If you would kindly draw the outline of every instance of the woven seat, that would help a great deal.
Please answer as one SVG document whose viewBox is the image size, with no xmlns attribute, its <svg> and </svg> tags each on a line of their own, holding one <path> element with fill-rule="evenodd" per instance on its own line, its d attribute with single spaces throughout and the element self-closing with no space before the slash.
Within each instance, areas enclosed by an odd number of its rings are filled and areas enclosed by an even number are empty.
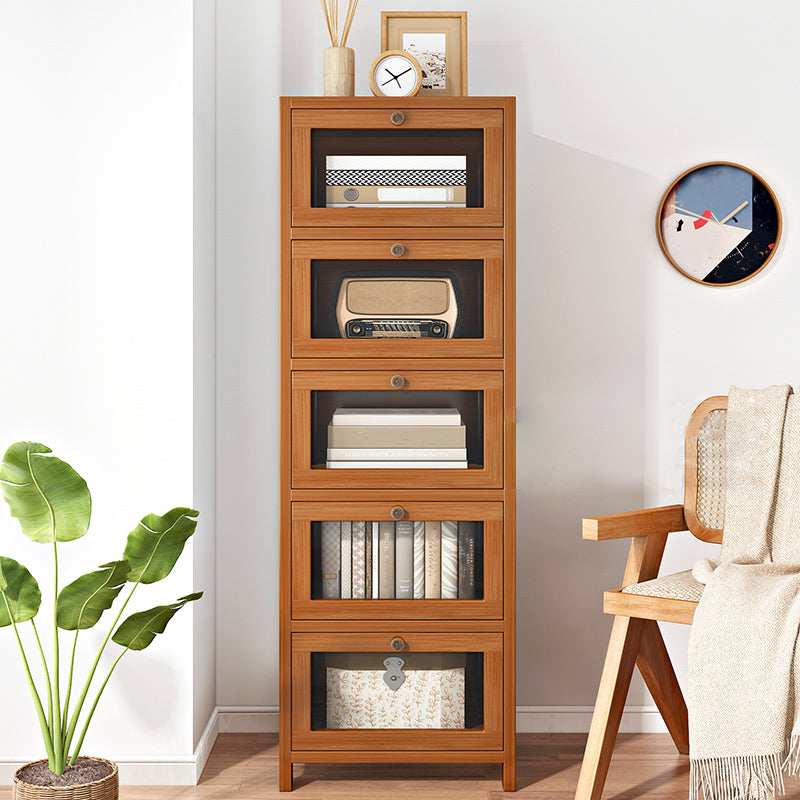
<svg viewBox="0 0 800 800">
<path fill-rule="evenodd" d="M 658 626 L 663 621 L 690 624 L 705 587 L 694 579 L 690 570 L 657 577 L 668 535 L 673 532 L 689 530 L 694 536 L 706 542 L 721 543 L 725 515 L 726 471 L 725 425 L 727 408 L 727 397 L 713 397 L 701 403 L 691 417 L 685 437 L 685 491 L 683 504 L 583 519 L 583 537 L 592 540 L 632 538 L 621 588 L 604 592 L 604 611 L 615 616 L 576 792 L 574 800 L 600 800 L 621 719 L 634 666 L 638 667 L 679 752 L 688 754 L 688 713 L 683 696 Z"/>
<path fill-rule="evenodd" d="M 693 578 L 691 570 L 685 571 L 630 585 L 622 589 L 622 593 L 677 600 L 683 600 L 695 602 L 699 602 L 703 592 L 704 586 Z"/>
</svg>

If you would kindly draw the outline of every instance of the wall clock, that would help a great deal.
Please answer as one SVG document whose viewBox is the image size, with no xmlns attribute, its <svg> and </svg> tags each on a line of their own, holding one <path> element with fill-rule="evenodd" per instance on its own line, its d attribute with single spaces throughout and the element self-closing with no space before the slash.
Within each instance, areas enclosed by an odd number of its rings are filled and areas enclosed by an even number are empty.
<svg viewBox="0 0 800 800">
<path fill-rule="evenodd" d="M 372 93 L 379 96 L 400 97 L 407 97 L 415 95 L 419 92 L 422 84 L 422 72 L 419 62 L 412 56 L 401 50 L 389 50 L 380 54 L 371 65 L 369 73 L 369 81 Z"/>
<path fill-rule="evenodd" d="M 730 162 L 712 162 L 693 167 L 675 180 L 662 198 L 657 215 L 657 232 L 659 243 L 666 257 L 675 268 L 694 281 L 709 285 L 729 285 L 747 280 L 764 268 L 774 254 L 781 235 L 781 215 L 775 195 L 759 176 L 748 168 Z"/>
</svg>

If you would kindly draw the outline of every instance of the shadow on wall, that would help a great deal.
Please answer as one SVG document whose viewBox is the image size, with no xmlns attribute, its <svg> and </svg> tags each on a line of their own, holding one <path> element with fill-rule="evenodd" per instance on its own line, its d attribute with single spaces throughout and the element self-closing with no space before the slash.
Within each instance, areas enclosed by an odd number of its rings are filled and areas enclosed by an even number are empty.
<svg viewBox="0 0 800 800">
<path fill-rule="evenodd" d="M 644 494 L 647 291 L 643 251 L 645 237 L 629 234 L 651 225 L 649 180 L 643 173 L 537 136 L 525 129 L 524 109 L 520 109 L 517 149 L 518 251 L 517 264 L 518 422 L 517 574 L 518 582 L 518 703 L 538 705 L 593 705 L 611 624 L 602 614 L 601 590 L 620 583 L 628 543 L 624 542 L 589 543 L 580 541 L 580 517 L 643 507 Z M 634 688 L 629 702 L 641 705 L 643 695 Z"/>
</svg>

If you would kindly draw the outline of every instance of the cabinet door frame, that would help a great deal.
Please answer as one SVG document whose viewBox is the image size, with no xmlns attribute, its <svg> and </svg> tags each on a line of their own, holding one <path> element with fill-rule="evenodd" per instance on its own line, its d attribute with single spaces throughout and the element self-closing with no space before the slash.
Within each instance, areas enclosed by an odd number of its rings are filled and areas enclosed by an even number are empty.
<svg viewBox="0 0 800 800">
<path fill-rule="evenodd" d="M 377 226 L 398 227 L 419 226 L 424 227 L 503 226 L 503 167 L 504 111 L 499 108 L 462 108 L 434 109 L 403 106 L 401 100 L 394 109 L 321 109 L 292 109 L 291 126 L 292 134 L 291 195 L 292 199 L 291 226 L 370 227 Z M 454 130 L 481 129 L 483 133 L 483 208 L 331 208 L 311 207 L 312 162 L 311 149 L 313 129 L 398 131 L 403 130 Z M 391 121 L 392 114 L 400 110 L 404 118 L 400 126 Z"/>
<path fill-rule="evenodd" d="M 503 242 L 498 240 L 460 241 L 405 240 L 400 236 L 393 240 L 373 240 L 293 241 L 292 246 L 292 295 L 291 304 L 292 358 L 335 358 L 418 357 L 503 357 Z M 421 260 L 441 260 L 446 270 L 448 261 L 483 261 L 483 337 L 479 339 L 455 338 L 442 340 L 430 339 L 372 339 L 368 340 L 311 338 L 312 260 L 323 260 L 340 260 L 353 263 L 350 269 L 358 269 L 358 261 L 390 260 L 397 270 L 402 270 L 405 263 Z M 394 243 L 403 244 L 405 252 L 397 258 L 389 252 Z"/>
<path fill-rule="evenodd" d="M 408 500 L 399 492 L 394 492 L 384 501 L 360 501 L 356 499 L 331 502 L 293 502 L 292 507 L 292 619 L 501 619 L 503 614 L 503 504 L 499 502 L 449 501 L 424 501 Z M 475 600 L 428 599 L 311 599 L 311 557 L 310 530 L 311 522 L 334 519 L 392 520 L 391 509 L 399 505 L 406 511 L 403 520 L 473 520 L 483 522 L 483 598 Z"/>
<path fill-rule="evenodd" d="M 393 389 L 391 382 L 396 372 L 384 370 L 364 371 L 292 371 L 291 459 L 292 488 L 375 488 L 379 489 L 428 488 L 503 488 L 504 455 L 503 420 L 503 371 L 437 371 L 399 370 L 404 382 L 403 388 Z M 358 391 L 387 391 L 397 393 L 397 407 L 403 408 L 402 393 L 413 391 L 483 391 L 483 466 L 464 469 L 431 468 L 329 469 L 311 464 L 312 434 L 312 392 L 329 390 Z"/>
<path fill-rule="evenodd" d="M 499 750 L 503 749 L 503 635 L 499 633 L 469 632 L 452 633 L 448 632 L 426 633 L 414 632 L 412 628 L 395 626 L 386 632 L 377 633 L 357 632 L 292 633 L 292 749 L 321 751 L 354 750 L 374 751 L 387 750 L 421 751 L 426 750 Z M 483 702 L 484 723 L 482 729 L 311 729 L 312 678 L 311 673 L 311 653 L 316 652 L 384 652 L 388 655 L 419 652 L 443 653 L 450 652 L 480 652 L 484 653 L 483 670 Z M 406 648 L 398 653 L 392 650 L 390 642 L 398 636 L 404 640 Z"/>
</svg>

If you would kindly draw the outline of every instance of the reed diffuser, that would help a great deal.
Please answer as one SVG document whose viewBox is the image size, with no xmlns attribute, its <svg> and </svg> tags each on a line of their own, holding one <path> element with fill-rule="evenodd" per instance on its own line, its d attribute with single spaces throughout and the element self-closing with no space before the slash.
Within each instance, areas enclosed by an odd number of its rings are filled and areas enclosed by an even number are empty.
<svg viewBox="0 0 800 800">
<path fill-rule="evenodd" d="M 346 44 L 359 0 L 349 0 L 340 37 L 339 24 L 339 0 L 320 0 L 320 2 L 331 42 L 331 47 L 325 49 L 323 58 L 324 96 L 353 96 L 355 71 L 354 66 L 354 50 L 346 46 Z"/>
</svg>

